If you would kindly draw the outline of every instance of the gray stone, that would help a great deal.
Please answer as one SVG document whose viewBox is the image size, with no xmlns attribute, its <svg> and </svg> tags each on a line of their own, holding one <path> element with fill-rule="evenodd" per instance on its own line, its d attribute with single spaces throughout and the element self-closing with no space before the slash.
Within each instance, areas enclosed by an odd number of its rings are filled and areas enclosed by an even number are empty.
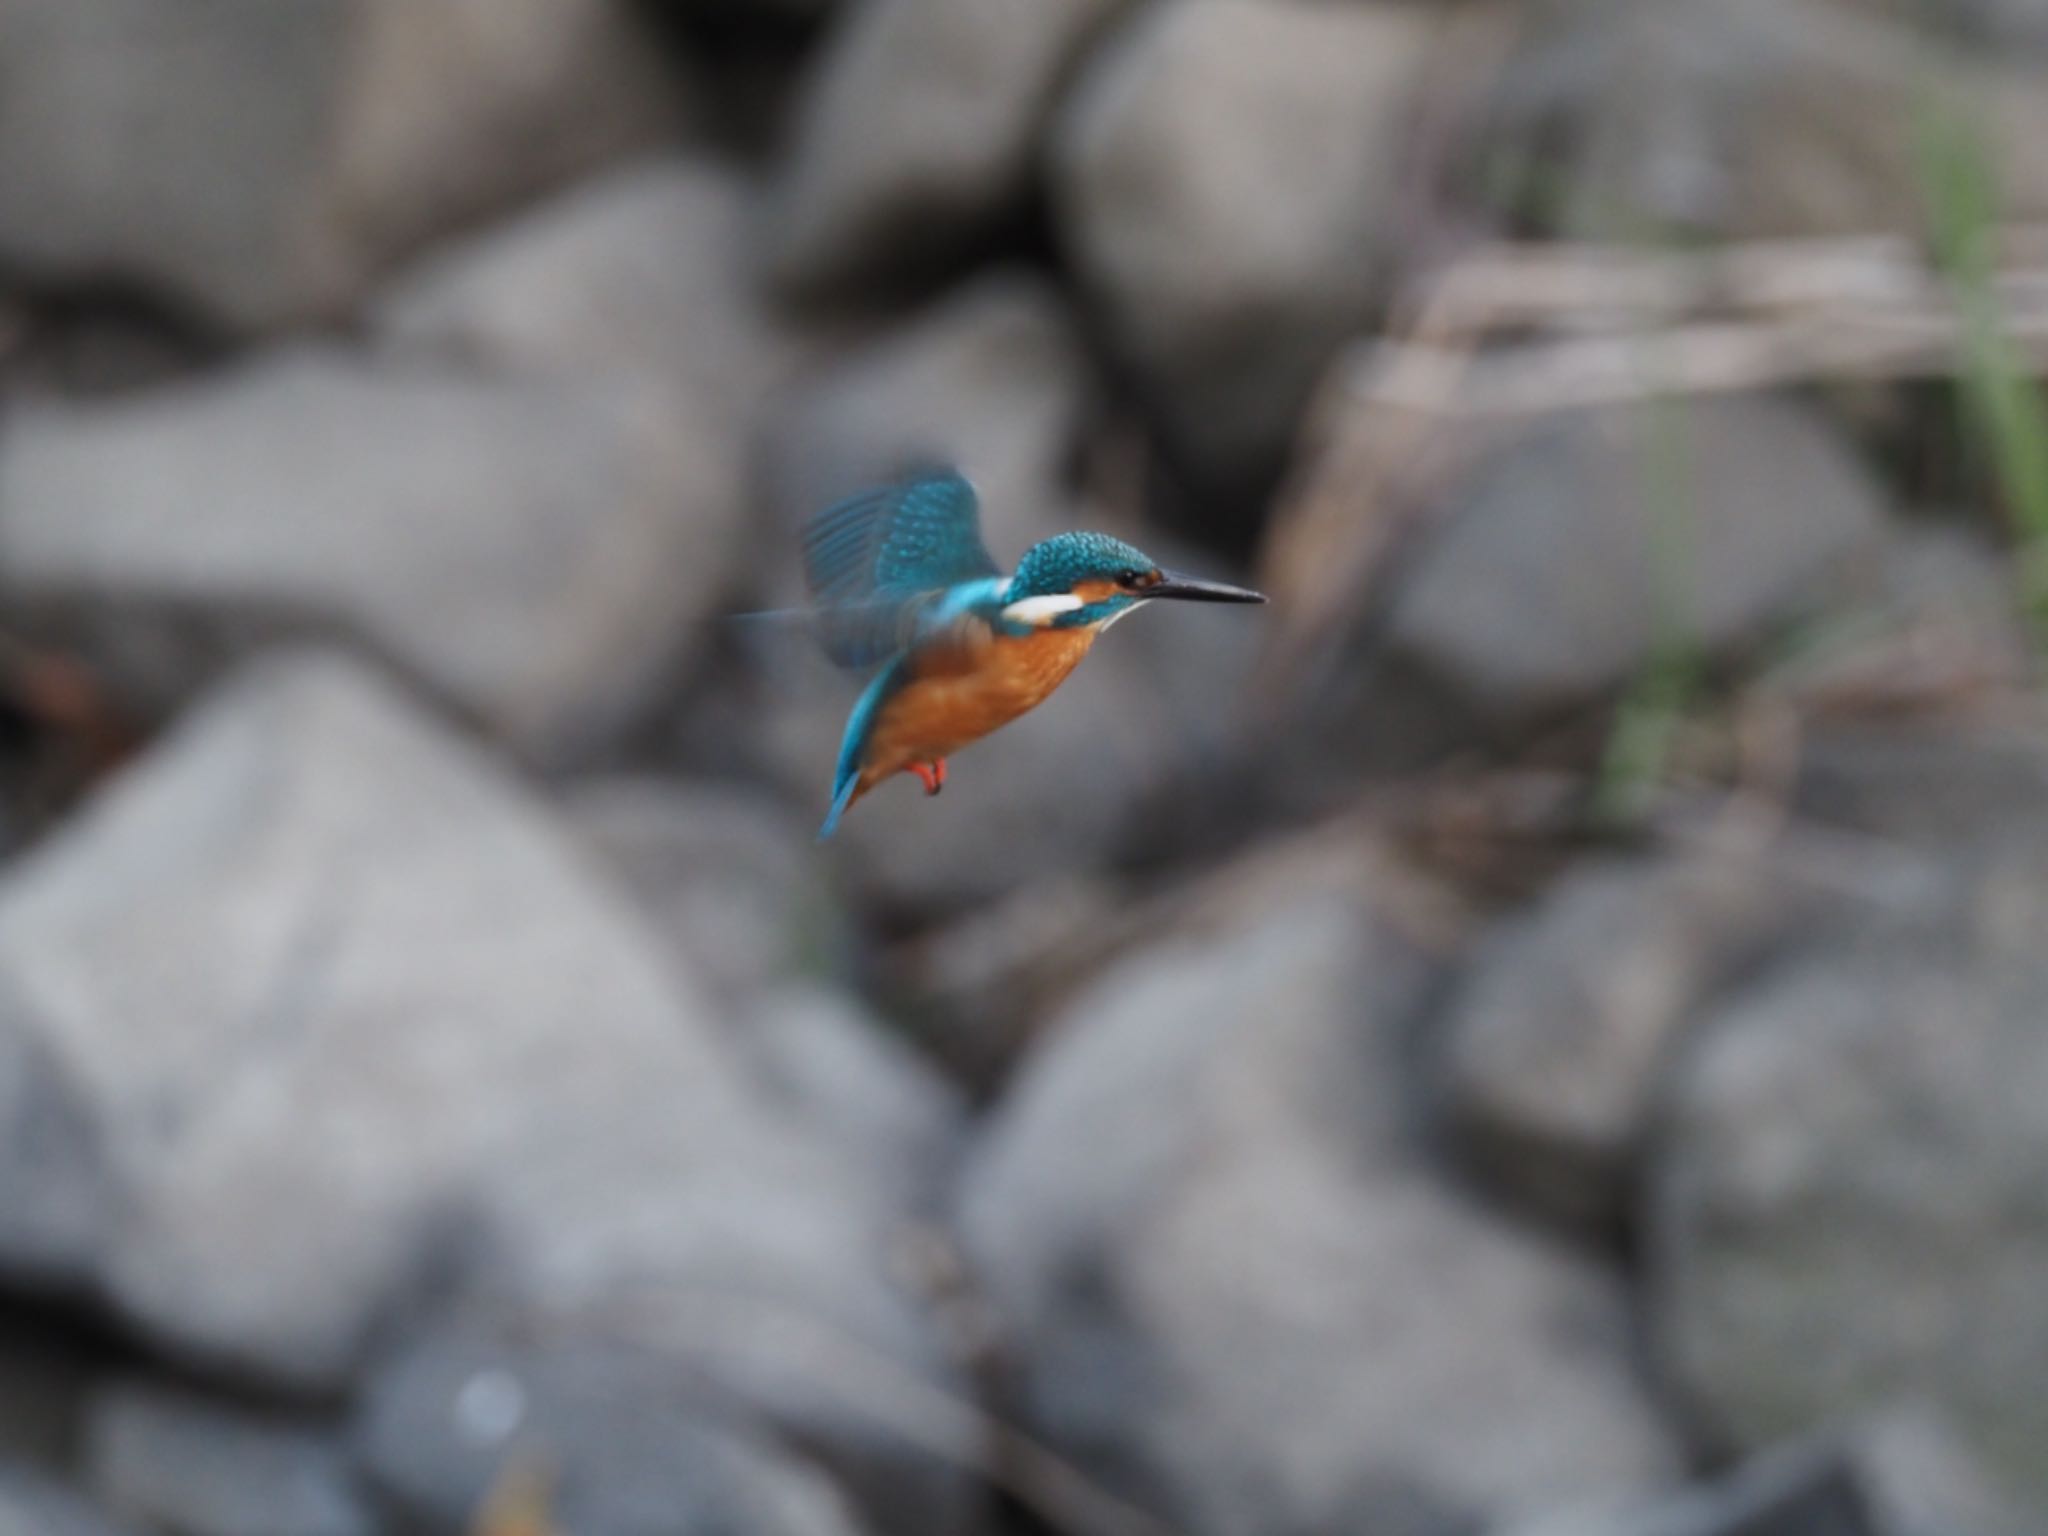
<svg viewBox="0 0 2048 1536">
<path fill-rule="evenodd" d="M 1233 491 L 1276 468 L 1317 376 L 1339 344 L 1367 321 L 1378 291 L 1407 130 L 1444 22 L 1441 6 L 1283 0 L 1171 0 L 1152 9 L 1093 58 L 1058 125 L 1050 156 L 1061 230 L 1116 346 L 1154 396 L 1179 452 L 1212 486 Z"/>
<path fill-rule="evenodd" d="M 1922 721 L 1876 719 L 1821 722 L 1802 739 L 1794 798 L 1801 814 L 1860 833 L 1939 850 L 1982 837 L 2000 825 L 2039 814 L 2048 803 L 2048 717 L 2020 702 L 2010 716 Z"/>
<path fill-rule="evenodd" d="M 1435 732 L 1452 740 L 1511 736 L 1543 718 L 1608 696 L 1636 677 L 1671 635 L 1699 656 L 1725 655 L 1814 610 L 1882 560 L 1886 505 L 1878 483 L 1818 419 L 1775 399 L 1744 399 L 1570 412 L 1532 426 L 1477 458 L 1442 497 L 1428 541 L 1391 597 L 1376 668 L 1365 669 L 1358 719 L 1368 720 L 1401 689 L 1424 690 L 1434 704 Z M 1410 740 L 1382 750 L 1426 751 L 1427 743 Z"/>
<path fill-rule="evenodd" d="M 1964 42 L 1992 49 L 2022 49 L 2038 52 L 2048 51 L 2048 5 L 2039 0 L 1938 0 L 1922 18 L 1935 20 Z"/>
<path fill-rule="evenodd" d="M 282 1381 L 345 1382 L 372 1322 L 417 1263 L 435 1210 L 510 1140 L 582 1105 L 616 1100 L 633 1072 L 698 1077 L 712 1094 L 726 1069 L 680 985 L 657 965 L 618 901 L 586 873 L 536 808 L 493 767 L 371 676 L 335 660 L 263 666 L 216 697 L 0 886 L 0 1034 L 34 1043 L 43 1092 L 73 1107 L 74 1129 L 9 1182 L 75 1184 L 95 1197 L 30 1260 L 104 1287 L 129 1315 L 169 1343 Z"/>
<path fill-rule="evenodd" d="M 429 238 L 669 132 L 677 120 L 676 83 L 630 8 L 605 0 L 313 0 L 280 8 L 263 0 L 213 0 L 167 8 L 148 0 L 5 0 L 0 5 L 0 73 L 11 83 L 0 106 L 0 257 L 11 267 L 63 285 L 110 279 L 151 289 L 224 325 L 255 328 L 338 313 L 355 302 L 382 267 Z"/>
<path fill-rule="evenodd" d="M 0 442 L 0 588 L 13 608 L 80 642 L 133 697 L 163 705 L 186 696 L 228 658 L 280 633 L 341 633 L 365 642 L 524 747 L 549 758 L 586 752 L 644 703 L 718 597 L 737 505 L 658 393 L 632 385 L 543 379 L 479 379 L 417 369 L 388 369 L 335 353 L 302 352 L 135 401 L 26 407 L 14 413 Z"/>
<path fill-rule="evenodd" d="M 851 1242 L 877 1215 L 873 1184 L 770 1122 L 689 982 L 536 804 L 499 770 L 366 673 L 330 659 L 262 666 L 219 695 L 0 888 L 0 1020 L 41 1045 L 49 1090 L 76 1105 L 82 1135 L 54 1147 L 49 1176 L 103 1186 L 95 1215 L 35 1255 L 101 1285 L 130 1317 L 169 1344 L 273 1380 L 326 1386 L 348 1380 L 366 1334 L 431 1260 L 445 1288 L 468 1253 L 498 1291 L 557 1304 L 627 1273 L 675 1277 L 658 1259 L 796 1273 L 790 1252 L 750 1257 L 735 1200 L 782 1211 L 778 1240 Z M 885 1325 L 915 1336 L 899 1305 L 884 1305 Z"/>
<path fill-rule="evenodd" d="M 1803 717 L 1790 799 L 1801 816 L 1819 824 L 1939 855 L 2048 806 L 2048 711 L 2032 693 L 2035 654 L 2009 555 L 1969 528 L 1947 523 L 1906 524 L 1889 540 L 1879 586 L 1771 669 L 1759 683 Z"/>
<path fill-rule="evenodd" d="M 1133 904 L 1118 882 L 1093 870 L 1034 882 L 967 911 L 933 923 L 893 948 L 885 958 L 884 983 L 920 1025 L 920 1036 L 954 1076 L 978 1091 L 992 1091 L 1007 1079 L 1038 1026 L 1064 1003 L 1100 962 L 1115 955 Z"/>
<path fill-rule="evenodd" d="M 845 915 L 829 898 L 810 828 L 794 822 L 785 809 L 759 796 L 716 786 L 621 778 L 584 783 L 569 797 L 568 818 L 634 898 L 655 932 L 723 1001 L 732 1047 L 779 1112 L 800 1121 L 908 1196 L 921 1199 L 934 1190 L 963 1127 L 960 1097 L 911 1048 L 851 999 L 824 986 L 816 977 L 850 942 Z"/>
<path fill-rule="evenodd" d="M 468 1536 L 477 1510 L 523 1468 L 542 1480 L 547 1511 L 563 1530 L 600 1536 L 858 1536 L 863 1527 L 827 1476 L 720 1410 L 688 1376 L 652 1355 L 598 1339 L 569 1338 L 525 1346 L 473 1330 L 412 1350 L 376 1379 L 364 1411 L 359 1448 L 371 1475 L 411 1529 L 433 1536 Z"/>
<path fill-rule="evenodd" d="M 2033 641 L 2016 594 L 2011 559 L 1980 532 L 1954 523 L 1916 519 L 1891 528 L 1871 578 L 1824 621 L 1787 636 L 1752 680 L 1754 690 L 1786 705 L 1824 732 L 1834 720 L 1928 713 L 1930 708 L 1972 698 L 1997 700 L 2025 693 L 2035 664 Z"/>
<path fill-rule="evenodd" d="M 741 18 L 772 24 L 795 22 L 812 23 L 838 9 L 840 0 L 663 0 L 669 7 L 678 13 L 722 19 Z"/>
<path fill-rule="evenodd" d="M 601 1136 L 586 1117 L 546 1127 L 517 1160 L 491 1170 L 482 1233 L 466 1233 L 461 1284 L 472 1300 L 455 1317 L 508 1315 L 521 1336 L 593 1333 L 663 1363 L 753 1426 L 825 1466 L 877 1527 L 909 1536 L 939 1536 L 969 1527 L 981 1495 L 973 1476 L 981 1426 L 970 1414 L 950 1410 L 933 1423 L 927 1405 L 962 1401 L 969 1391 L 916 1295 L 933 1234 L 914 1218 L 898 1167 L 857 1162 L 832 1128 L 797 1121 L 764 1096 L 700 1105 L 701 1084 L 649 1078 Z"/>
<path fill-rule="evenodd" d="M 1170 793 L 1220 753 L 1236 724 L 1233 712 L 1259 637 L 1255 611 L 1181 605 L 1171 612 L 1146 612 L 1108 635 L 1053 699 L 959 758 L 944 796 L 928 800 L 909 777 L 878 789 L 850 813 L 832 847 L 850 876 L 871 891 L 907 906 L 936 907 L 982 897 L 1113 855 L 1130 838 L 1140 805 Z M 1160 535 L 1070 494 L 1061 473 L 1081 409 L 1085 368 L 1078 344 L 1053 296 L 1035 283 L 999 275 L 953 296 L 907 328 L 845 362 L 792 402 L 773 439 L 767 492 L 783 534 L 779 602 L 797 602 L 793 550 L 799 520 L 825 505 L 894 475 L 911 455 L 952 457 L 978 485 L 989 549 L 1006 569 L 1033 543 L 1063 529 L 1097 526 L 1130 538 L 1164 561 L 1199 569 Z M 821 818 L 842 725 L 859 691 L 855 680 L 826 668 L 799 636 L 761 633 L 756 657 L 770 675 L 764 716 L 775 772 Z"/>
<path fill-rule="evenodd" d="M 1037 140 L 1068 69 L 1081 52 L 1132 0 L 1042 0 L 1023 6 L 1000 0 L 871 0 L 850 10 L 830 42 L 798 115 L 790 157 L 772 211 L 770 250 L 775 278 L 787 289 L 808 293 L 848 288 L 862 281 L 930 274 L 962 256 L 996 219 L 1017 209 L 1028 187 Z"/>
<path fill-rule="evenodd" d="M 0 1464 L 0 1536 L 127 1536 L 126 1532 L 62 1486 L 26 1469 Z"/>
<path fill-rule="evenodd" d="M 0 1180 L 0 1251 L 12 1276 L 33 1286 L 61 1286 L 76 1275 L 78 1255 L 89 1250 L 112 1216 L 109 1206 L 112 1193 L 102 1175 L 93 1107 L 67 1080 L 53 1045 L 0 1023 L 0 1168 L 18 1170 L 23 1176 Z M 0 982 L 0 1022 L 6 1018 L 5 983 Z"/>
<path fill-rule="evenodd" d="M 783 988 L 762 998 L 740 1031 L 739 1048 L 765 1086 L 771 1102 L 844 1149 L 860 1165 L 889 1175 L 910 1201 L 926 1201 L 951 1182 L 955 1158 L 964 1137 L 966 1117 L 960 1095 L 886 1025 L 842 995 L 814 986 Z"/>
<path fill-rule="evenodd" d="M 2008 676 L 2027 659 L 2030 639 L 2023 616 L 2016 608 L 2010 553 L 1971 520 L 1967 522 L 1929 521 L 1902 525 L 1891 543 L 1878 602 L 1879 616 L 1927 647 L 1954 653 L 1959 663 L 1991 677 Z"/>
<path fill-rule="evenodd" d="M 201 706 L 170 738 L 0 885 L 0 1037 L 35 1041 L 41 1065 L 22 1102 L 70 1104 L 74 1134 L 42 1144 L 42 1161 L 0 1166 L 0 1213 L 16 1210 L 15 1190 L 49 1184 L 81 1192 L 75 1220 L 31 1236 L 36 1275 L 101 1294 L 129 1324 L 164 1350 L 268 1384 L 334 1392 L 359 1378 L 373 1343 L 453 1311 L 547 1321 L 652 1312 L 664 1348 L 729 1404 L 812 1447 L 911 1536 L 963 1518 L 969 1450 L 890 1434 L 818 1372 L 819 1337 L 891 1379 L 960 1390 L 920 1304 L 898 1279 L 901 1254 L 924 1241 L 892 1167 L 867 1167 L 827 1133 L 796 1122 L 758 1087 L 688 976 L 569 833 L 505 772 L 357 664 L 315 657 L 261 665 Z M 0 1265 L 12 1265 L 15 1234 L 0 1223 Z"/>
<path fill-rule="evenodd" d="M 1502 1536 L 1894 1536 L 1871 1518 L 1853 1477 L 1832 1457 L 1800 1457 L 1742 1469 L 1727 1480 L 1655 1503 L 1576 1509 L 1510 1527 Z"/>
<path fill-rule="evenodd" d="M 1481 946 L 1439 1032 L 1444 1110 L 1464 1152 L 1491 1180 L 1545 1214 L 1574 1226 L 1608 1227 L 1618 1220 L 1633 1193 L 1639 1150 L 1667 1067 L 1696 1011 L 1716 985 L 1768 943 L 1785 942 L 1787 919 L 1800 900 L 1795 874 L 1754 854 L 1731 852 L 1656 862 L 1600 861 L 1572 872 L 1530 912 L 1503 925 Z"/>
<path fill-rule="evenodd" d="M 2002 216 L 2023 221 L 2048 211 L 2048 174 L 2031 150 L 2048 126 L 2038 60 L 2006 50 L 1964 55 L 1910 24 L 1924 12 L 1967 25 L 1971 9 L 1988 21 L 1991 6 L 1969 3 L 1905 9 L 1873 2 L 1788 4 L 1775 0 L 1566 0 L 1540 8 L 1525 55 L 1510 65 L 1498 127 L 1504 155 L 1541 143 L 1548 153 L 1531 168 L 1531 214 L 1583 236 L 1640 240 L 1646 232 L 1679 229 L 1732 239 L 1921 234 L 1929 216 L 1925 134 L 1931 111 L 1965 113 L 1976 122 L 2002 181 Z"/>
<path fill-rule="evenodd" d="M 1868 1507 L 1876 1512 L 1886 1531 L 1905 1536 L 2020 1536 L 2039 1529 L 2039 1522 L 2015 1505 L 2007 1490 L 1992 1481 L 1978 1460 L 1939 1413 L 1921 1404 L 1906 1404 L 1835 1436 L 1831 1451 L 1854 1472 Z"/>
<path fill-rule="evenodd" d="M 86 1447 L 92 1482 L 101 1501 L 147 1527 L 177 1536 L 375 1536 L 380 1527 L 367 1506 L 339 1437 L 318 1427 L 257 1416 L 181 1392 L 134 1384 L 108 1393 L 96 1406 Z"/>
<path fill-rule="evenodd" d="M 1613 1506 L 1577 1508 L 1513 1525 L 1501 1536 L 2019 1536 L 2036 1528 L 2012 1508 L 1934 1415 L 1909 1409 L 1885 1415 L 1855 1430 L 1767 1452 L 1712 1483 L 1660 1500 Z"/>
<path fill-rule="evenodd" d="M 1006 269 L 961 288 L 811 380 L 787 401 L 777 419 L 763 468 L 765 497 L 779 530 L 792 541 L 802 520 L 821 507 L 899 472 L 908 458 L 949 456 L 967 471 L 982 495 L 984 520 L 992 551 L 1012 556 L 1068 508 L 1060 471 L 1081 428 L 1088 381 L 1086 359 L 1070 319 L 1054 290 L 1035 278 Z M 786 594 L 795 596 L 793 559 L 778 560 Z"/>
<path fill-rule="evenodd" d="M 1824 725 L 1830 717 L 1926 713 L 1931 702 L 2025 694 L 2034 673 L 2034 641 L 2017 595 L 2010 556 L 1973 527 L 1917 520 L 1895 526 L 1870 592 L 1861 592 L 1851 606 L 1786 646 L 1758 684 Z"/>
<path fill-rule="evenodd" d="M 1562 1251 L 1504 1227 L 1458 1196 L 1414 1156 L 1403 1078 L 1409 1035 L 1435 967 L 1400 934 L 1401 876 L 1345 839 L 1326 835 L 1317 859 L 1103 975 L 1055 1024 L 997 1115 L 963 1182 L 960 1224 L 971 1260 L 1007 1328 L 1025 1422 L 1093 1472 L 1198 1536 L 1270 1531 L 1469 1530 L 1542 1498 L 1651 1486 L 1672 1468 L 1672 1448 L 1629 1374 L 1623 1299 L 1609 1279 Z"/>
<path fill-rule="evenodd" d="M 1991 1470 L 2048 1510 L 2048 1480 L 2040 1454 L 2048 1413 L 2037 1384 L 2048 1367 L 2048 1211 L 2041 1172 L 2048 1159 L 2048 966 L 2048 825 L 2009 825 L 1987 851 L 1960 868 L 1948 910 L 1905 931 L 1871 931 L 1808 947 L 1711 1012 L 1674 1083 L 1650 1184 L 1651 1328 L 1663 1369 L 1712 1434 L 1739 1447 L 1754 1448 L 1912 1396 L 1939 1409 Z"/>
<path fill-rule="evenodd" d="M 847 943 L 845 915 L 830 898 L 810 827 L 765 795 L 714 784 L 620 777 L 591 780 L 572 789 L 565 808 L 571 824 L 632 896 L 656 934 L 734 1010 L 744 1008 L 762 990 L 824 965 Z"/>
<path fill-rule="evenodd" d="M 734 167 L 702 157 L 645 160 L 583 185 L 467 241 L 446 246 L 399 276 L 380 299 L 374 319 L 378 334 L 399 353 L 437 356 L 487 370 L 580 374 L 633 373 L 667 386 L 702 430 L 703 448 L 729 448 L 736 477 L 761 407 L 814 349 L 811 334 L 778 315 L 757 293 L 753 228 L 758 197 L 750 180 Z"/>
<path fill-rule="evenodd" d="M 0 1466 L 21 1465 L 53 1470 L 70 1467 L 89 1397 L 105 1368 L 102 1343 L 71 1323 L 18 1304 L 0 1315 Z"/>
</svg>

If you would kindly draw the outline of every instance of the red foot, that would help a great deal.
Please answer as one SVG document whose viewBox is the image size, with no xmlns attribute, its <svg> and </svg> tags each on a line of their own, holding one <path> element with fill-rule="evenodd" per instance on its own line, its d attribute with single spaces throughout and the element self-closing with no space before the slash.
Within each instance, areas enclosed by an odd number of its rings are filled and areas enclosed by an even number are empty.
<svg viewBox="0 0 2048 1536">
<path fill-rule="evenodd" d="M 910 769 L 922 782 L 928 795 L 934 796 L 940 793 L 946 781 L 947 768 L 946 761 L 942 758 L 929 763 L 913 763 L 909 765 Z"/>
</svg>

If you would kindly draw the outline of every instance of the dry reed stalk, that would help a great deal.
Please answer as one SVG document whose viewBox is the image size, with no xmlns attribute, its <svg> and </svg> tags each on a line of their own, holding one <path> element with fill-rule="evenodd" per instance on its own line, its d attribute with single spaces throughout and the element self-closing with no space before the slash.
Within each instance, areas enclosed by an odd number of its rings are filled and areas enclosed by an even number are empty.
<svg viewBox="0 0 2048 1536">
<path fill-rule="evenodd" d="M 1268 700 L 1312 684 L 1318 660 L 1356 624 L 1403 549 L 1410 546 L 1445 476 L 1498 434 L 1553 410 L 1831 382 L 1894 382 L 1955 377 L 1963 363 L 1966 324 L 1950 285 L 1917 244 L 1902 236 L 1763 242 L 1698 253 L 1564 245 L 1483 247 L 1428 275 L 1397 308 L 1395 334 L 1358 341 L 1335 362 L 1309 415 L 1295 471 L 1275 513 L 1259 580 L 1281 605 L 1261 692 Z M 2001 230 L 1994 285 L 2010 342 L 2026 365 L 2048 375 L 2048 225 Z"/>
</svg>

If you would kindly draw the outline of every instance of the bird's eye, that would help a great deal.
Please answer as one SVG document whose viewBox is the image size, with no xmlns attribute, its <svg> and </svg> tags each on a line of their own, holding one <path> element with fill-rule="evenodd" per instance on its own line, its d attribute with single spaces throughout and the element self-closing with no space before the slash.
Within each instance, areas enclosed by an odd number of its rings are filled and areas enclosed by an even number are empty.
<svg viewBox="0 0 2048 1536">
<path fill-rule="evenodd" d="M 1116 580 L 1120 588 L 1130 591 L 1142 591 L 1157 584 L 1160 575 L 1155 571 L 1137 571 L 1121 573 Z"/>
</svg>

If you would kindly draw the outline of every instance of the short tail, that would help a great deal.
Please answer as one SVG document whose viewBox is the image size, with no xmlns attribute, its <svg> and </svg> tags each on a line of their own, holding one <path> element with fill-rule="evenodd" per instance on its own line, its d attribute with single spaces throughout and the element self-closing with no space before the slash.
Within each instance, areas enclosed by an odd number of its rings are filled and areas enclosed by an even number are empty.
<svg viewBox="0 0 2048 1536">
<path fill-rule="evenodd" d="M 855 772 L 844 775 L 836 787 L 834 799 L 817 836 L 817 841 L 822 842 L 832 837 L 844 812 L 852 802 L 859 786 L 859 773 Z"/>
</svg>

